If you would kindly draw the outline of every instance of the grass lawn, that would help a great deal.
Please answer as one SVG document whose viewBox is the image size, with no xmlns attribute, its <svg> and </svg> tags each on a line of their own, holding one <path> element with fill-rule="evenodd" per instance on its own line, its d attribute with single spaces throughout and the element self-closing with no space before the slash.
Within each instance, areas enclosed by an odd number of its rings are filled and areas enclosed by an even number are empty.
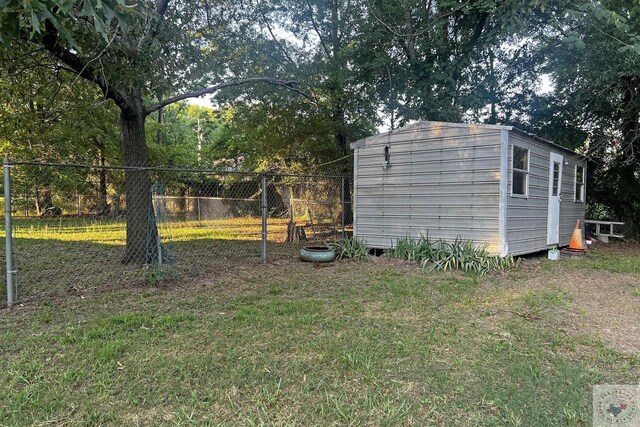
<svg viewBox="0 0 640 427">
<path fill-rule="evenodd" d="M 65 217 L 63 218 L 25 219 L 14 220 L 13 243 L 18 274 L 18 295 L 21 300 L 27 300 L 74 295 L 94 289 L 116 288 L 125 283 L 129 285 L 145 283 L 145 273 L 139 268 L 132 268 L 121 263 L 126 237 L 125 221 L 121 218 L 101 219 L 89 218 Z M 243 263 L 260 263 L 261 257 L 262 226 L 260 217 L 243 217 L 211 220 L 173 220 L 160 222 L 159 228 L 163 241 L 172 253 L 174 261 L 168 267 L 169 272 L 188 277 L 209 276 L 227 267 L 230 261 L 241 259 Z M 288 218 L 269 218 L 267 232 L 267 251 L 269 260 L 290 258 L 296 254 L 303 243 L 286 242 Z M 339 232 L 335 224 L 315 223 L 305 228 L 310 240 L 326 238 Z M 0 245 L 4 246 L 4 229 L 0 227 Z M 4 278 L 4 261 L 0 266 L 0 273 Z"/>
<path fill-rule="evenodd" d="M 322 268 L 288 259 L 263 266 L 246 264 L 180 285 L 172 284 L 158 288 L 140 286 L 34 301 L 0 314 L 0 425 L 393 425 L 574 426 L 591 425 L 591 386 L 596 383 L 640 383 L 640 331 L 633 329 L 640 300 L 639 246 L 612 246 L 593 250 L 586 263 L 525 260 L 517 270 L 480 279 L 453 273 L 424 273 L 414 265 L 395 265 L 383 262 L 337 262 Z M 627 326 L 626 335 L 607 332 L 610 320 Z M 606 313 L 604 326 L 593 313 Z"/>
</svg>

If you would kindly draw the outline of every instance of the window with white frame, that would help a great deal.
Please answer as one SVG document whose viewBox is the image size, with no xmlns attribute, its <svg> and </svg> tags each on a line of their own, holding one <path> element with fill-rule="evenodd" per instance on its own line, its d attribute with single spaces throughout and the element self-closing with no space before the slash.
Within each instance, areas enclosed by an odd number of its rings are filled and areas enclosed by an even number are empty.
<svg viewBox="0 0 640 427">
<path fill-rule="evenodd" d="M 511 192 L 512 196 L 522 196 L 526 197 L 528 195 L 529 167 L 529 150 L 525 148 L 513 145 L 512 152 L 512 175 L 511 183 L 512 181 Z"/>
<path fill-rule="evenodd" d="M 575 202 L 584 202 L 584 194 L 585 180 L 584 167 L 582 166 L 576 165 L 575 172 Z"/>
</svg>

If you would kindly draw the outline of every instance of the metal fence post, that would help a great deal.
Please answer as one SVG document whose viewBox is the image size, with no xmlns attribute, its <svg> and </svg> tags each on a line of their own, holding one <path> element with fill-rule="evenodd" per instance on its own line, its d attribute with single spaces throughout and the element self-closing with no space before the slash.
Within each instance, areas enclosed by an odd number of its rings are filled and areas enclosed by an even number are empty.
<svg viewBox="0 0 640 427">
<path fill-rule="evenodd" d="M 11 307 L 14 302 L 13 288 L 14 280 L 13 259 L 12 236 L 12 225 L 11 200 L 10 177 L 10 164 L 8 157 L 5 157 L 3 162 L 4 178 L 4 197 L 5 219 L 5 247 L 6 271 L 7 306 Z"/>
<path fill-rule="evenodd" d="M 264 173 L 261 174 L 262 192 L 261 203 L 262 225 L 262 259 L 263 263 L 267 263 L 267 212 L 268 208 L 267 203 L 267 175 Z"/>
<path fill-rule="evenodd" d="M 153 212 L 153 219 L 155 231 L 155 242 L 157 254 L 157 271 L 162 273 L 162 247 L 159 224 L 160 220 L 160 215 L 162 199 L 161 200 L 159 194 L 160 190 L 158 189 L 159 185 L 157 177 L 151 191 L 151 209 Z M 151 261 L 153 266 L 153 258 Z"/>
<path fill-rule="evenodd" d="M 346 209 L 345 202 L 345 179 L 343 176 L 341 179 L 341 221 L 342 231 L 341 229 L 342 239 L 344 240 L 346 236 L 345 235 L 345 207 Z"/>
</svg>

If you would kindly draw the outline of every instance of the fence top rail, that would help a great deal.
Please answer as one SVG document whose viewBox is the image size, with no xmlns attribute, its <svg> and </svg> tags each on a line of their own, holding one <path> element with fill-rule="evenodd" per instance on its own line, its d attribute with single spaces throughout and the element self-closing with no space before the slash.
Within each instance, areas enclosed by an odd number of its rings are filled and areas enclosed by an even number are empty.
<svg viewBox="0 0 640 427">
<path fill-rule="evenodd" d="M 29 166 L 54 167 L 63 167 L 92 169 L 115 170 L 151 171 L 162 172 L 175 172 L 200 173 L 214 175 L 239 175 L 254 176 L 281 177 L 304 178 L 347 178 L 351 176 L 347 174 L 342 175 L 330 174 L 294 174 L 267 172 L 237 171 L 231 171 L 211 169 L 193 168 L 160 167 L 144 166 L 129 166 L 95 165 L 72 163 L 46 162 L 26 161 L 17 161 L 8 160 L 4 164 L 10 166 L 24 165 Z"/>
<path fill-rule="evenodd" d="M 167 167 L 135 166 L 92 165 L 87 164 L 67 163 L 46 162 L 24 161 L 9 161 L 7 165 L 24 165 L 31 166 L 54 167 L 65 167 L 91 169 L 122 170 L 150 171 L 169 172 L 189 172 L 215 174 L 228 174 L 251 175 L 258 176 L 261 174 L 257 172 L 235 171 L 226 171 L 210 169 L 202 169 L 180 168 Z"/>
<path fill-rule="evenodd" d="M 269 177 L 281 177 L 304 178 L 349 178 L 352 176 L 348 174 L 339 175 L 341 174 L 298 174 L 280 173 L 268 172 L 263 174 Z"/>
<path fill-rule="evenodd" d="M 194 199 L 192 200 L 211 201 L 230 201 L 228 200 L 237 201 L 244 201 L 259 202 L 258 198 L 254 199 L 248 198 L 216 197 L 211 197 L 201 196 L 203 197 L 195 196 L 181 196 L 164 195 L 160 196 L 154 196 L 161 200 L 170 199 L 185 200 Z"/>
</svg>

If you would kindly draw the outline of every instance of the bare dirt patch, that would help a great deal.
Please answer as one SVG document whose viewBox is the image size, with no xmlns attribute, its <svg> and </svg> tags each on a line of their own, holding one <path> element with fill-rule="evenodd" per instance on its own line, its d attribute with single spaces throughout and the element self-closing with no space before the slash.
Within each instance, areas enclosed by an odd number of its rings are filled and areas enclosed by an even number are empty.
<svg viewBox="0 0 640 427">
<path fill-rule="evenodd" d="M 560 290 L 569 295 L 570 301 L 565 307 L 560 319 L 562 328 L 571 334 L 596 337 L 616 350 L 640 354 L 640 274 L 632 272 L 615 272 L 621 265 L 640 264 L 640 243 L 621 242 L 608 245 L 598 244 L 583 261 L 561 261 L 550 269 L 547 261 L 542 257 L 532 257 L 525 259 L 520 271 L 526 273 L 526 279 L 512 286 L 518 288 L 532 290 Z"/>
<path fill-rule="evenodd" d="M 633 274 L 624 274 L 593 270 L 576 271 L 561 271 L 551 277 L 549 285 L 555 287 L 567 290 L 572 297 L 572 301 L 568 308 L 567 330 L 595 336 L 616 349 L 640 354 L 640 297 L 634 293 L 634 289 L 640 287 L 640 278 Z"/>
</svg>

